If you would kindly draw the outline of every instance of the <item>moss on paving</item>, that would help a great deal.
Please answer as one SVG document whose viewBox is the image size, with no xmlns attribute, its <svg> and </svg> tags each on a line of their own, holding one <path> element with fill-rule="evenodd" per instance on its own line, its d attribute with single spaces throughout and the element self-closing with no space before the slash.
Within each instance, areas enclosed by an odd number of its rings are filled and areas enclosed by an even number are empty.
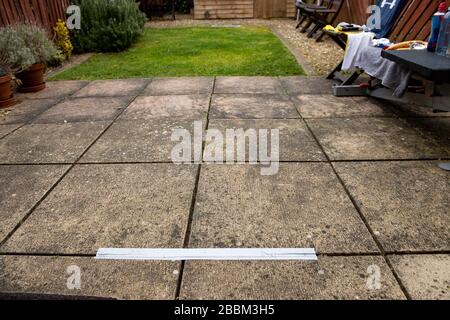
<svg viewBox="0 0 450 320">
<path fill-rule="evenodd" d="M 149 77 L 159 76 L 163 77 L 192 76 L 277 76 L 302 75 L 304 72 L 293 56 L 277 37 L 266 27 L 191 27 L 185 28 L 146 29 L 143 35 L 135 45 L 127 51 L 119 53 L 96 54 L 84 63 L 53 76 L 50 80 L 86 80 Z"/>
</svg>

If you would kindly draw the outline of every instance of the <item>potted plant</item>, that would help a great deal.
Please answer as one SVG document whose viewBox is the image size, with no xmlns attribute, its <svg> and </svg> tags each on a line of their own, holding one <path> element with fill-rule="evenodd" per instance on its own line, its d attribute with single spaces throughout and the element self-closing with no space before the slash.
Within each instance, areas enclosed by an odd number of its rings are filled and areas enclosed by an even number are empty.
<svg viewBox="0 0 450 320">
<path fill-rule="evenodd" d="M 45 89 L 44 73 L 45 65 L 55 57 L 58 53 L 57 48 L 49 38 L 45 30 L 35 25 L 29 24 L 18 24 L 11 26 L 1 28 L 0 33 L 0 66 L 8 66 L 22 84 L 18 90 L 22 92 L 36 92 Z"/>
<path fill-rule="evenodd" d="M 0 108 L 4 108 L 12 106 L 15 102 L 13 95 L 12 85 L 11 84 L 12 78 L 5 70 L 0 68 Z"/>
</svg>

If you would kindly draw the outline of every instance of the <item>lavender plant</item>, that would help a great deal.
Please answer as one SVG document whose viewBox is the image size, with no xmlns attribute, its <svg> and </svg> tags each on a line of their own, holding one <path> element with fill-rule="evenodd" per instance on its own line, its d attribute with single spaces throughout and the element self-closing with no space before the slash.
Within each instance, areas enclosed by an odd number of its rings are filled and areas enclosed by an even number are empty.
<svg viewBox="0 0 450 320">
<path fill-rule="evenodd" d="M 43 29 L 35 25 L 29 24 L 17 24 L 0 28 L 0 67 L 8 72 L 12 73 L 24 70 L 36 63 L 43 63 L 45 64 L 52 60 L 58 54 L 58 50 Z"/>
</svg>

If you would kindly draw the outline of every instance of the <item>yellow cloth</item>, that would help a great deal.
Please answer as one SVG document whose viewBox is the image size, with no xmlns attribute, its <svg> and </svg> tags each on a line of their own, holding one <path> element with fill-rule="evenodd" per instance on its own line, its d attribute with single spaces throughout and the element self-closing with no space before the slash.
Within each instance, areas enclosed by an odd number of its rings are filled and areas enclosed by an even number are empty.
<svg viewBox="0 0 450 320">
<path fill-rule="evenodd" d="M 362 32 L 364 31 L 351 31 L 343 32 L 341 27 L 336 27 L 336 28 L 331 25 L 328 25 L 324 27 L 323 30 L 326 31 L 337 33 L 340 33 L 348 35 L 351 34 L 357 34 Z"/>
</svg>

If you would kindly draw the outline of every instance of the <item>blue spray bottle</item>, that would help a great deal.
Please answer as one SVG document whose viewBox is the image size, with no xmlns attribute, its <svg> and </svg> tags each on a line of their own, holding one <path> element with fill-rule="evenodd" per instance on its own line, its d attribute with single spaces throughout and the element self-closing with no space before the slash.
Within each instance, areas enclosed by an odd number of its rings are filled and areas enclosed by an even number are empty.
<svg viewBox="0 0 450 320">
<path fill-rule="evenodd" d="M 439 10 L 433 15 L 432 20 L 432 27 L 431 34 L 428 45 L 427 50 L 430 52 L 435 52 L 436 50 L 439 35 L 441 24 L 444 18 L 446 10 L 446 4 L 447 3 L 443 2 L 439 5 Z"/>
</svg>

